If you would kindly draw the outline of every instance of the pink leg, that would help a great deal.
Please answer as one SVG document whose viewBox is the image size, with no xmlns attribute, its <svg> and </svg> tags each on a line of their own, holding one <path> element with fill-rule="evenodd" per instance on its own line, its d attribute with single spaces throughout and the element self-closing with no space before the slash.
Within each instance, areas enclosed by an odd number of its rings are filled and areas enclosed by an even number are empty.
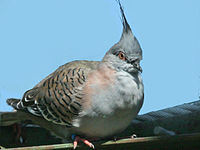
<svg viewBox="0 0 200 150">
<path fill-rule="evenodd" d="M 78 136 L 76 136 L 73 143 L 73 147 L 75 150 L 77 146 L 79 141 L 81 141 L 85 144 L 91 148 L 95 149 L 94 145 L 92 143 L 85 139 L 81 138 Z"/>
</svg>

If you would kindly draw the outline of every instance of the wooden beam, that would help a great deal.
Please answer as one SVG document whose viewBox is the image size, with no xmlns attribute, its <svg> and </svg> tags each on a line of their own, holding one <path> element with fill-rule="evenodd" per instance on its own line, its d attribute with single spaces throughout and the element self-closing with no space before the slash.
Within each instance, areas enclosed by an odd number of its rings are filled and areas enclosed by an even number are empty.
<svg viewBox="0 0 200 150">
<path fill-rule="evenodd" d="M 150 114 L 154 114 L 158 112 L 151 112 L 144 115 L 141 115 L 136 118 L 125 131 L 118 135 L 120 137 L 126 137 L 135 134 L 139 137 L 150 137 L 154 135 L 154 131 L 155 127 L 160 126 L 165 129 L 170 130 L 179 135 L 195 133 L 200 133 L 200 117 L 199 119 L 200 113 L 200 101 L 196 101 L 196 102 L 190 104 L 188 104 L 196 107 L 195 111 L 188 111 L 192 113 L 183 114 L 179 113 L 175 115 L 171 115 L 174 117 L 162 117 L 156 120 L 150 121 L 141 120 L 142 116 L 144 116 Z M 21 133 L 22 135 L 23 142 L 18 142 L 16 136 L 18 135 L 13 126 L 1 126 L 0 127 L 0 145 L 7 148 L 16 147 L 34 146 L 43 145 L 53 145 L 62 143 L 61 139 L 59 139 L 53 136 L 46 130 L 42 128 L 34 126 L 26 126 L 23 122 L 20 124 L 22 131 Z M 5 112 L 0 112 L 0 125 L 1 125 L 1 115 Z M 184 105 L 179 105 L 182 106 Z"/>
<path fill-rule="evenodd" d="M 165 150 L 174 149 L 179 149 L 183 150 L 194 149 L 199 149 L 200 147 L 200 141 L 199 143 L 200 137 L 200 133 L 195 133 L 197 134 L 186 134 L 171 136 L 160 136 L 146 137 L 138 138 L 130 139 L 132 138 L 127 139 L 123 139 L 116 141 L 110 141 L 102 143 L 103 142 L 98 142 L 94 143 L 96 148 L 96 149 L 107 150 L 114 149 L 119 150 L 123 149 L 146 150 L 162 150 L 167 149 Z M 54 145 L 38 146 L 30 147 L 16 148 L 6 149 L 9 150 L 39 150 L 43 149 L 47 150 L 54 149 L 52 150 L 61 149 L 69 149 L 69 150 L 73 149 L 73 145 L 71 143 L 67 144 L 60 144 Z M 76 149 L 83 150 L 88 149 L 88 147 L 84 146 L 80 146 Z"/>
</svg>

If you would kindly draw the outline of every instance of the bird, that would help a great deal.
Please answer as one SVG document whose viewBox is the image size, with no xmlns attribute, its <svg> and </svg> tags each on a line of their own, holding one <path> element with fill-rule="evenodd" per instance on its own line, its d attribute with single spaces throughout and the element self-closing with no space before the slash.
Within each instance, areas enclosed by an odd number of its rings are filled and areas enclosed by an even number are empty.
<svg viewBox="0 0 200 150">
<path fill-rule="evenodd" d="M 55 135 L 63 139 L 73 138 L 74 150 L 80 140 L 93 149 L 94 145 L 87 139 L 101 139 L 113 136 L 123 131 L 137 115 L 143 105 L 144 97 L 144 88 L 141 75 L 142 69 L 139 62 L 142 60 L 142 49 L 137 39 L 134 35 L 128 22 L 125 15 L 124 10 L 119 0 L 116 2 L 118 2 L 121 14 L 121 20 L 123 27 L 122 34 L 120 40 L 109 49 L 101 61 L 96 61 L 78 60 L 67 63 L 61 66 L 56 70 L 41 81 L 31 89 L 26 91 L 21 99 L 11 98 L 7 99 L 7 104 L 11 106 L 15 109 L 15 112 L 10 112 L 8 117 L 1 117 L 1 125 L 6 125 L 26 120 L 29 120 L 38 125 L 51 131 Z"/>
</svg>

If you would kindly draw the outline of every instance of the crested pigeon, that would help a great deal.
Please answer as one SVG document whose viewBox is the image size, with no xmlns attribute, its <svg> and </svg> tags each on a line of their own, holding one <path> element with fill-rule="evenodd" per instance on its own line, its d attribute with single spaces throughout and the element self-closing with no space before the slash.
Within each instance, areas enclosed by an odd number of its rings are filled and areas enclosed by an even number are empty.
<svg viewBox="0 0 200 150">
<path fill-rule="evenodd" d="M 143 82 L 141 76 L 142 70 L 140 66 L 140 62 L 142 59 L 142 50 L 138 41 L 133 34 L 125 16 L 124 11 L 121 5 L 120 1 L 118 1 L 122 17 L 123 31 L 120 40 L 113 46 L 109 49 L 101 61 L 76 61 L 70 62 L 60 67 L 44 79 L 31 89 L 25 92 L 22 99 L 9 98 L 6 102 L 13 107 L 19 115 L 13 116 L 13 123 L 14 119 L 18 121 L 29 120 L 49 130 L 59 137 L 66 139 L 74 135 L 74 148 L 76 148 L 77 143 L 80 139 L 86 144 L 93 148 L 93 144 L 86 140 L 79 137 L 83 137 L 89 139 L 95 138 L 100 139 L 114 135 L 124 130 L 137 115 L 143 104 L 144 94 Z"/>
</svg>

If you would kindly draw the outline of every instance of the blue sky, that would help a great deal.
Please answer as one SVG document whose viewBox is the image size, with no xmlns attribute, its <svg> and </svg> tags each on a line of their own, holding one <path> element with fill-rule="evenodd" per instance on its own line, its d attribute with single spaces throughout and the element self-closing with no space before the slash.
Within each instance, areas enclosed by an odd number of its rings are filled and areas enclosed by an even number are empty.
<svg viewBox="0 0 200 150">
<path fill-rule="evenodd" d="M 52 72 L 59 66 L 73 60 L 100 60 L 111 46 L 119 40 L 122 30 L 119 7 L 114 0 L 86 0 L 82 1 L 74 0 L 41 0 L 1 0 L 0 3 L 0 111 L 6 111 L 12 109 L 6 105 L 6 98 L 11 97 L 21 98 L 23 94 L 26 90 L 30 89 L 42 79 Z M 145 91 L 145 101 L 141 113 L 144 113 L 172 106 L 197 100 L 200 94 L 200 62 L 199 58 L 200 54 L 200 0 L 167 0 L 163 1 L 157 0 L 121 0 L 129 23 L 133 31 L 140 43 L 143 50 L 144 58 L 142 62 Z"/>
</svg>

